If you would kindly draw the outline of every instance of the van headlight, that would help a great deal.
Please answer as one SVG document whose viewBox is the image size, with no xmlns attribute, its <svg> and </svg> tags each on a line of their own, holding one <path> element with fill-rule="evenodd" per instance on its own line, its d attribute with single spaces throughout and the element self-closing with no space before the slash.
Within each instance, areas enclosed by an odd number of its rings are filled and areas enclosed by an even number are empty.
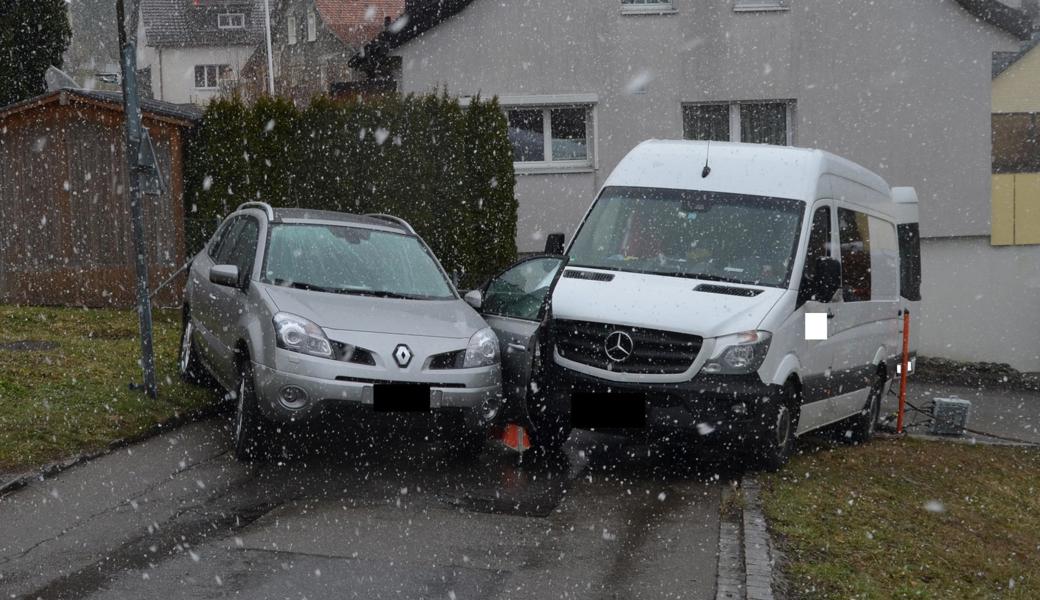
<svg viewBox="0 0 1040 600">
<path fill-rule="evenodd" d="M 756 371 L 763 363 L 769 348 L 771 340 L 771 333 L 763 331 L 748 331 L 722 337 L 716 338 L 715 355 L 707 361 L 703 368 L 704 372 L 711 374 L 747 374 Z"/>
<path fill-rule="evenodd" d="M 463 368 L 472 368 L 492 365 L 499 363 L 499 342 L 497 336 L 491 328 L 485 328 L 476 332 L 470 339 L 466 349 Z"/>
<path fill-rule="evenodd" d="M 287 350 L 327 358 L 333 357 L 333 352 L 331 344 L 324 332 L 320 327 L 308 319 L 289 313 L 279 312 L 273 318 L 276 335 L 276 342 L 278 347 Z"/>
</svg>

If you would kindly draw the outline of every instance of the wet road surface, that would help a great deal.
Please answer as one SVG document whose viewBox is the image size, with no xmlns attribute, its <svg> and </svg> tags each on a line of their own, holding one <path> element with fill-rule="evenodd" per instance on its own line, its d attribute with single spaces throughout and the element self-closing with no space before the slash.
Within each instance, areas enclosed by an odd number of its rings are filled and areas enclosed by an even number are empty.
<svg viewBox="0 0 1040 600">
<path fill-rule="evenodd" d="M 690 452 L 586 433 L 573 435 L 562 458 L 532 462 L 491 442 L 480 458 L 468 462 L 451 459 L 438 442 L 424 440 L 423 430 L 373 423 L 363 431 L 345 426 L 306 432 L 293 456 L 255 465 L 238 464 L 229 454 L 225 418 L 214 418 L 118 451 L 17 491 L 0 500 L 0 598 L 403 598 L 496 599 L 513 598 L 714 598 L 720 486 L 732 473 Z"/>
</svg>

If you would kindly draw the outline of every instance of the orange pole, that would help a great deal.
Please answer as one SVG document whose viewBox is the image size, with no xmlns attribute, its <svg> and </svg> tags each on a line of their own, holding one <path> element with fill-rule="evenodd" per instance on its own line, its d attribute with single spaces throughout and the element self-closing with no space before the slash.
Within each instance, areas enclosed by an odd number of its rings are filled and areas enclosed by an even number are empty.
<svg viewBox="0 0 1040 600">
<path fill-rule="evenodd" d="M 903 342 L 900 375 L 899 405 L 897 421 L 897 433 L 903 433 L 903 420 L 905 411 L 907 378 L 908 374 L 909 348 L 910 310 L 905 310 L 903 314 Z"/>
</svg>

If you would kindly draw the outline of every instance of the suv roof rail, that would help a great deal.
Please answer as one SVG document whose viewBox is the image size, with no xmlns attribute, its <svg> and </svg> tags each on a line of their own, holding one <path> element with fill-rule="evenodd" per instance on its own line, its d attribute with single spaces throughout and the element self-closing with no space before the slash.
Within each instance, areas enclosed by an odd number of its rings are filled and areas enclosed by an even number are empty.
<svg viewBox="0 0 1040 600">
<path fill-rule="evenodd" d="M 251 208 L 256 208 L 264 211 L 271 222 L 275 220 L 274 212 L 272 208 L 268 203 L 260 201 L 251 201 L 243 203 L 237 207 L 236 211 Z"/>
<path fill-rule="evenodd" d="M 417 235 L 415 231 L 409 223 L 403 219 L 399 217 L 387 214 L 377 213 L 370 213 L 363 216 L 378 219 L 394 223 L 403 227 L 410 233 L 414 235 Z"/>
</svg>

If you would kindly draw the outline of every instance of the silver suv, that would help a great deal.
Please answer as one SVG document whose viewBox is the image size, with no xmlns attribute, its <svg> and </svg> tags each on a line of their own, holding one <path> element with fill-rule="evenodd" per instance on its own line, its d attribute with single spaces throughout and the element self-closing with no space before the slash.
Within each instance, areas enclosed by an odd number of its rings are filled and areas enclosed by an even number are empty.
<svg viewBox="0 0 1040 600">
<path fill-rule="evenodd" d="M 302 420 L 317 414 L 323 405 L 343 404 L 370 405 L 374 411 L 436 411 L 455 450 L 472 454 L 482 449 L 488 425 L 502 407 L 502 392 L 499 342 L 493 330 L 459 295 L 432 252 L 405 221 L 385 215 L 362 216 L 301 209 L 273 209 L 263 202 L 244 203 L 222 223 L 210 242 L 192 261 L 185 294 L 184 320 L 179 367 L 183 377 L 197 382 L 211 376 L 236 399 L 233 439 L 235 455 L 244 461 L 265 455 L 273 424 Z"/>
</svg>

